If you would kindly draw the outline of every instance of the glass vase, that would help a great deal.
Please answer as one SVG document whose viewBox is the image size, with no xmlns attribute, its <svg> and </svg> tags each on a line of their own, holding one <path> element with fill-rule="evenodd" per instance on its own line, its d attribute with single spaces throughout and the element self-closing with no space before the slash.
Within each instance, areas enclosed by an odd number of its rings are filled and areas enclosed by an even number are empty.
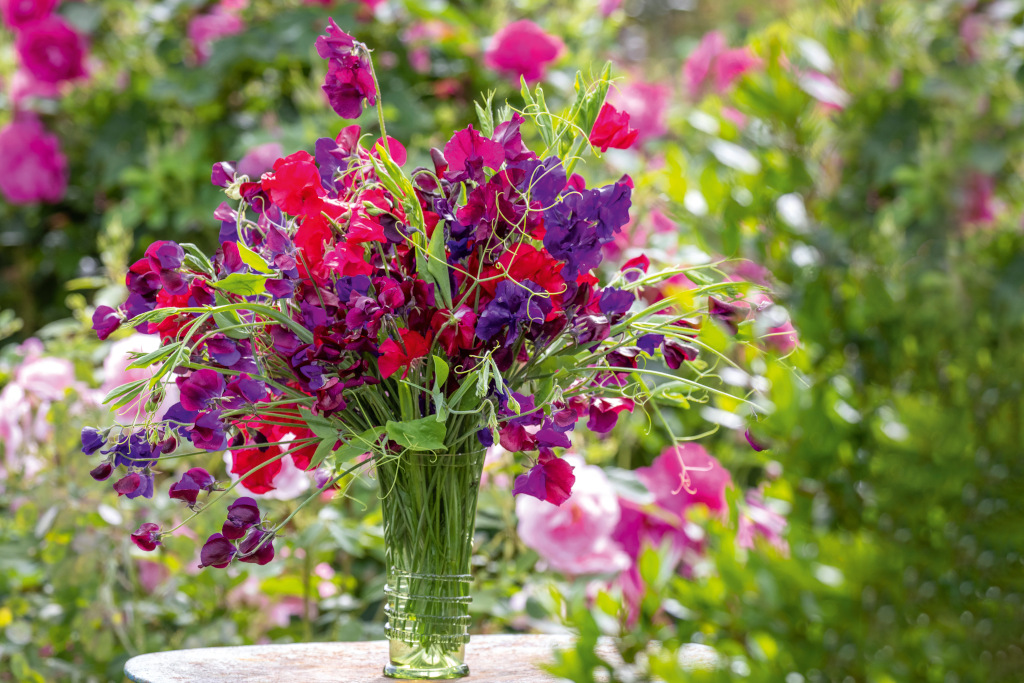
<svg viewBox="0 0 1024 683">
<path fill-rule="evenodd" d="M 386 599 L 386 634 L 389 640 L 389 663 L 384 669 L 385 676 L 402 679 L 430 680 L 459 678 L 469 674 L 465 660 L 465 645 L 469 641 L 470 563 L 477 502 L 485 451 L 479 451 L 440 455 L 416 454 L 380 458 L 376 465 L 381 489 L 387 570 Z"/>
</svg>

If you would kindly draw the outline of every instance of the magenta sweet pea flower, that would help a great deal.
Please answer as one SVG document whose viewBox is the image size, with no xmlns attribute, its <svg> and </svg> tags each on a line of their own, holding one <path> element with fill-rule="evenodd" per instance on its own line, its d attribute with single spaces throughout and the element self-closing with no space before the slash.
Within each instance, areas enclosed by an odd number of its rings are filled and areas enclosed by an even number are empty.
<svg viewBox="0 0 1024 683">
<path fill-rule="evenodd" d="M 222 536 L 231 540 L 242 538 L 247 531 L 260 522 L 260 513 L 257 502 L 253 498 L 245 496 L 239 498 L 227 508 L 227 518 L 222 528 Z"/>
<path fill-rule="evenodd" d="M 187 29 L 187 35 L 192 47 L 196 62 L 201 65 L 208 60 L 212 52 L 214 42 L 221 38 L 241 33 L 245 28 L 245 24 L 233 8 L 222 5 L 214 8 L 210 13 L 197 15 L 190 20 Z"/>
<path fill-rule="evenodd" d="M 690 442 L 666 450 L 654 460 L 651 466 L 636 469 L 637 475 L 654 495 L 658 505 L 683 517 L 686 507 L 695 504 L 704 504 L 713 512 L 724 514 L 728 511 L 724 492 L 731 484 L 731 477 L 728 471 L 700 445 Z"/>
<path fill-rule="evenodd" d="M 790 546 L 783 536 L 788 525 L 786 518 L 766 505 L 761 491 L 751 490 L 745 494 L 745 505 L 741 506 L 739 515 L 736 542 L 737 547 L 751 549 L 755 548 L 755 539 L 760 537 L 784 556 L 788 556 Z"/>
<path fill-rule="evenodd" d="M 242 562 L 253 563 L 263 566 L 273 560 L 275 553 L 272 536 L 260 529 L 254 527 L 249 533 L 238 545 L 238 560 Z"/>
<path fill-rule="evenodd" d="M 260 178 L 263 173 L 272 170 L 275 161 L 285 155 L 281 144 L 277 142 L 269 142 L 251 147 L 237 163 L 236 170 L 239 175 L 244 175 L 254 180 Z"/>
<path fill-rule="evenodd" d="M 116 310 L 108 306 L 100 305 L 95 310 L 92 317 L 92 326 L 97 335 L 100 340 L 106 340 L 114 331 L 118 329 L 121 323 L 121 319 Z"/>
<path fill-rule="evenodd" d="M 687 59 L 683 68 L 683 80 L 688 92 L 695 100 L 705 93 L 709 86 L 716 92 L 720 94 L 726 91 L 734 81 L 747 72 L 759 67 L 762 62 L 747 48 L 728 49 L 724 34 L 717 31 L 711 31 L 704 36 L 698 46 Z"/>
<path fill-rule="evenodd" d="M 234 545 L 220 533 L 215 533 L 209 537 L 200 552 L 201 563 L 198 568 L 212 567 L 219 568 L 224 568 L 228 566 L 235 555 L 237 551 Z"/>
<path fill-rule="evenodd" d="M 632 399 L 624 398 L 614 398 L 596 397 L 591 402 L 587 427 L 593 432 L 601 434 L 607 433 L 613 429 L 621 412 L 625 411 L 632 412 L 636 404 Z"/>
<path fill-rule="evenodd" d="M 179 389 L 181 405 L 187 410 L 194 411 L 204 410 L 213 405 L 214 401 L 223 395 L 225 388 L 224 376 L 212 369 L 202 369 L 193 372 L 187 377 L 180 377 L 176 380 Z"/>
<path fill-rule="evenodd" d="M 663 136 L 667 131 L 666 113 L 671 95 L 671 87 L 653 82 L 649 83 L 641 80 L 635 80 L 624 84 L 609 93 L 609 102 L 621 111 L 628 111 L 630 115 L 630 124 L 637 132 L 635 144 L 643 144 L 646 140 Z"/>
<path fill-rule="evenodd" d="M 141 550 L 149 552 L 155 550 L 156 546 L 161 545 L 160 536 L 161 538 L 160 526 L 154 523 L 143 523 L 135 532 L 130 535 L 131 539 Z"/>
<path fill-rule="evenodd" d="M 319 55 L 328 61 L 328 71 L 325 82 L 322 88 L 335 112 L 344 119 L 357 119 L 361 115 L 364 98 L 370 105 L 376 105 L 376 91 L 370 62 L 359 48 L 354 38 L 340 29 L 333 19 L 329 19 L 326 36 L 319 36 L 316 42 L 316 48 Z"/>
<path fill-rule="evenodd" d="M 602 108 L 589 136 L 589 143 L 605 153 L 609 148 L 622 149 L 628 149 L 637 139 L 640 132 L 630 127 L 630 116 L 627 112 L 618 110 L 610 104 L 605 103 Z"/>
<path fill-rule="evenodd" d="M 560 505 L 570 497 L 575 478 L 573 471 L 574 467 L 568 462 L 548 453 L 541 453 L 536 464 L 525 474 L 517 476 L 513 489 L 513 495 L 525 494 L 556 505 Z"/>
<path fill-rule="evenodd" d="M 498 169 L 505 160 L 505 151 L 501 144 L 484 136 L 470 125 L 465 129 L 456 132 L 444 147 L 443 154 L 448 167 L 444 177 L 454 181 L 464 180 L 469 178 L 482 179 L 482 167 Z"/>
<path fill-rule="evenodd" d="M 0 159 L 4 159 L 4 172 L 0 174 L 0 192 L 9 203 L 16 204 L 27 204 L 39 202 L 58 202 L 63 198 L 67 184 L 67 161 L 60 149 L 58 138 L 48 133 L 33 115 L 20 115 L 0 131 Z"/>
<path fill-rule="evenodd" d="M 41 20 L 51 14 L 56 4 L 56 0 L 0 0 L 0 16 L 10 29 L 18 30 L 35 21 Z"/>
<path fill-rule="evenodd" d="M 215 479 L 205 468 L 193 468 L 182 475 L 181 479 L 170 487 L 169 498 L 184 501 L 190 506 L 195 506 L 199 492 L 203 490 L 212 491 L 215 484 Z"/>
<path fill-rule="evenodd" d="M 58 15 L 51 15 L 43 19 L 25 25 L 17 36 L 15 46 L 24 68 L 40 81 L 46 83 L 58 83 L 84 77 L 86 73 L 84 65 L 85 43 L 82 37 Z"/>
<path fill-rule="evenodd" d="M 522 76 L 528 82 L 534 82 L 543 78 L 547 65 L 558 59 L 565 50 L 565 45 L 561 39 L 547 33 L 532 21 L 524 19 L 511 23 L 500 30 L 493 38 L 485 55 L 485 64 L 507 76 L 517 83 Z"/>
</svg>

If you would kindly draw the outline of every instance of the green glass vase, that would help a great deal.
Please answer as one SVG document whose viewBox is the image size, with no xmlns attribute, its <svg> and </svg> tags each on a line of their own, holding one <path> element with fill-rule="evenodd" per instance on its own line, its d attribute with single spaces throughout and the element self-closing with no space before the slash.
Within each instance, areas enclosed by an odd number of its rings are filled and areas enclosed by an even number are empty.
<svg viewBox="0 0 1024 683">
<path fill-rule="evenodd" d="M 381 489 L 387 569 L 386 600 L 386 634 L 389 640 L 389 663 L 384 669 L 385 676 L 402 679 L 425 680 L 451 679 L 468 675 L 469 669 L 465 661 L 465 647 L 469 640 L 470 562 L 478 494 L 485 452 L 479 451 L 442 455 L 414 454 L 380 458 L 376 465 Z"/>
</svg>

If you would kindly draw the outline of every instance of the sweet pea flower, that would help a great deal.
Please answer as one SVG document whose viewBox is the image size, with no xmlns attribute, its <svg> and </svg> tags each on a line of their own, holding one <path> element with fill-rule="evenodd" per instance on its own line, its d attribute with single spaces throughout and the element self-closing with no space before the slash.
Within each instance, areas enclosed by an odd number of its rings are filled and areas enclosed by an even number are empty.
<svg viewBox="0 0 1024 683">
<path fill-rule="evenodd" d="M 335 112 L 344 119 L 356 119 L 361 115 L 364 98 L 371 106 L 376 104 L 376 91 L 371 64 L 352 36 L 341 30 L 331 17 L 328 22 L 327 35 L 318 36 L 315 46 L 320 57 L 328 60 L 328 72 L 322 88 Z"/>
<path fill-rule="evenodd" d="M 199 492 L 203 490 L 212 491 L 216 482 L 214 478 L 209 472 L 202 468 L 192 468 L 182 475 L 178 482 L 172 485 L 169 490 L 169 498 L 184 501 L 190 506 L 195 506 Z"/>
<path fill-rule="evenodd" d="M 760 66 L 761 62 L 748 48 L 728 49 L 724 35 L 717 31 L 711 31 L 704 36 L 699 44 L 684 63 L 683 72 L 684 83 L 692 98 L 697 99 L 705 93 L 709 85 L 717 93 L 722 94 L 743 74 Z"/>
<path fill-rule="evenodd" d="M 252 497 L 240 497 L 227 507 L 227 518 L 223 526 L 221 536 L 232 540 L 242 538 L 247 531 L 259 523 L 261 517 L 257 502 Z"/>
<path fill-rule="evenodd" d="M 42 82 L 53 84 L 76 79 L 86 76 L 84 64 L 85 50 L 85 41 L 64 19 L 56 15 L 51 15 L 23 26 L 17 36 L 15 46 L 23 67 L 35 78 Z"/>
<path fill-rule="evenodd" d="M 426 356 L 430 347 L 429 341 L 417 332 L 401 329 L 400 334 L 402 342 L 401 344 L 390 338 L 380 345 L 381 358 L 377 359 L 382 378 L 386 379 L 401 369 L 403 380 L 408 374 L 409 367 L 415 360 Z"/>
<path fill-rule="evenodd" d="M 537 463 L 525 474 L 517 476 L 513 489 L 513 495 L 525 494 L 540 500 L 559 506 L 570 497 L 575 480 L 574 471 L 574 466 L 564 459 L 555 456 L 549 453 L 542 452 L 539 457 Z"/>
<path fill-rule="evenodd" d="M 56 203 L 63 198 L 67 184 L 67 161 L 60 149 L 58 138 L 46 132 L 38 119 L 31 115 L 20 115 L 0 131 L 0 157 L 5 163 L 4 173 L 0 173 L 0 192 L 9 203 L 16 204 L 27 204 L 39 202 Z"/>
<path fill-rule="evenodd" d="M 684 519 L 686 508 L 696 504 L 704 504 L 712 513 L 727 514 L 726 489 L 732 484 L 729 472 L 722 467 L 718 460 L 709 454 L 704 447 L 692 442 L 688 442 L 667 449 L 655 459 L 651 466 L 638 468 L 636 474 L 653 494 L 658 505 Z"/>
<path fill-rule="evenodd" d="M 552 569 L 571 575 L 617 572 L 627 568 L 630 564 L 628 556 L 612 538 L 612 533 L 619 521 L 620 510 L 617 497 L 603 470 L 599 467 L 585 464 L 578 456 L 568 455 L 566 460 L 571 462 L 576 479 L 571 496 L 560 506 L 528 496 L 521 496 L 516 499 L 517 529 L 519 536 L 527 546 L 535 550 Z"/>
<path fill-rule="evenodd" d="M 215 533 L 209 537 L 207 541 L 202 548 L 200 554 L 201 562 L 199 566 L 201 568 L 209 567 L 224 568 L 228 566 L 235 555 L 237 551 L 234 545 L 220 533 Z"/>
<path fill-rule="evenodd" d="M 155 550 L 156 546 L 161 545 L 160 538 L 161 534 L 159 525 L 147 522 L 142 524 L 138 530 L 131 534 L 131 540 L 141 549 L 148 552 Z"/>
<path fill-rule="evenodd" d="M 485 65 L 509 77 L 517 84 L 522 76 L 528 82 L 534 82 L 543 78 L 547 65 L 557 60 L 566 49 L 562 39 L 547 33 L 531 20 L 523 19 L 504 26 L 493 38 L 484 56 Z"/>
<path fill-rule="evenodd" d="M 589 136 L 589 143 L 605 153 L 609 148 L 628 149 L 637 139 L 639 132 L 629 126 L 630 116 L 627 112 L 618 110 L 610 104 L 605 103 L 602 107 Z"/>
</svg>

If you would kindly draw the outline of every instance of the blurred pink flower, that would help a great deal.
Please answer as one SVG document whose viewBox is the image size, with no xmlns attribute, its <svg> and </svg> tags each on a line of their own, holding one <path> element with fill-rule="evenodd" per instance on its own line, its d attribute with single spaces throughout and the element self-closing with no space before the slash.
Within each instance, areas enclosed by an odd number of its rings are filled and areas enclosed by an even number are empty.
<svg viewBox="0 0 1024 683">
<path fill-rule="evenodd" d="M 65 398 L 67 391 L 77 386 L 74 373 L 74 366 L 70 361 L 60 358 L 44 356 L 26 359 L 14 372 L 14 381 L 24 389 L 26 393 L 41 401 L 53 402 Z"/>
<path fill-rule="evenodd" d="M 766 505 L 760 491 L 750 489 L 745 496 L 745 505 L 741 507 L 736 538 L 737 547 L 751 549 L 755 547 L 755 539 L 759 536 L 763 538 L 781 553 L 788 556 L 789 552 L 789 546 L 783 535 L 787 527 L 788 523 L 784 516 L 774 511 Z"/>
<path fill-rule="evenodd" d="M 635 144 L 640 145 L 646 140 L 664 135 L 667 131 L 666 112 L 671 92 L 669 86 L 635 80 L 624 84 L 609 93 L 608 101 L 618 109 L 630 111 L 630 125 L 639 132 Z"/>
<path fill-rule="evenodd" d="M 26 204 L 38 202 L 58 202 L 63 198 L 67 183 L 67 161 L 60 149 L 58 137 L 48 133 L 34 115 L 20 114 L 12 122 L 0 130 L 0 159 L 4 160 L 4 172 L 0 174 L 0 191 L 11 204 Z"/>
<path fill-rule="evenodd" d="M 155 591 L 160 584 L 167 579 L 169 575 L 169 571 L 167 567 L 161 563 L 148 560 L 137 560 L 138 581 L 140 585 L 146 593 L 151 593 Z"/>
<path fill-rule="evenodd" d="M 790 319 L 786 318 L 785 322 L 768 327 L 760 338 L 766 346 L 774 349 L 783 354 L 788 353 L 799 345 L 799 336 Z M 742 306 L 749 306 L 756 317 L 775 305 L 774 299 L 763 291 L 757 290 L 750 293 L 743 302 L 734 302 Z M 772 311 L 768 311 L 765 316 L 772 316 Z M 772 309 L 779 312 L 781 309 Z"/>
<path fill-rule="evenodd" d="M 498 488 L 503 489 L 508 488 L 511 482 L 507 473 L 495 473 L 493 482 L 491 482 L 492 473 L 503 468 L 505 464 L 505 457 L 508 452 L 497 443 L 487 449 L 481 479 L 481 487 L 491 484 Z"/>
<path fill-rule="evenodd" d="M 56 0 L 0 0 L 0 15 L 9 28 L 17 30 L 34 21 L 42 19 L 51 14 L 56 4 Z"/>
<path fill-rule="evenodd" d="M 747 72 L 759 67 L 762 62 L 747 48 L 739 48 L 729 49 L 723 34 L 717 31 L 712 31 L 704 35 L 701 41 L 684 63 L 683 78 L 686 89 L 692 98 L 699 99 L 706 91 L 710 83 L 716 93 L 720 94 L 726 91 L 734 81 Z"/>
<path fill-rule="evenodd" d="M 212 49 L 213 43 L 220 38 L 241 33 L 245 27 L 243 20 L 237 14 L 237 8 L 222 3 L 208 13 L 195 16 L 190 21 L 187 28 L 187 36 L 192 45 L 195 58 L 198 64 L 203 64 L 209 59 Z"/>
<path fill-rule="evenodd" d="M 600 0 L 599 7 L 602 16 L 607 18 L 609 16 L 617 9 L 621 6 L 623 0 Z"/>
<path fill-rule="evenodd" d="M 731 483 L 730 473 L 722 467 L 718 460 L 709 454 L 703 446 L 690 442 L 669 448 L 656 458 L 651 466 L 636 469 L 637 475 L 653 494 L 658 505 L 684 518 L 686 508 L 695 504 L 704 504 L 713 512 L 723 515 L 727 513 L 725 490 Z"/>
<path fill-rule="evenodd" d="M 546 33 L 534 22 L 525 19 L 511 23 L 504 27 L 493 37 L 484 57 L 487 66 L 509 76 L 518 84 L 521 75 L 528 82 L 533 82 L 541 79 L 548 64 L 558 59 L 565 50 L 565 46 L 560 38 Z"/>
<path fill-rule="evenodd" d="M 25 69 L 18 69 L 11 78 L 9 94 L 12 101 L 16 107 L 26 98 L 56 98 L 60 96 L 60 90 L 57 84 L 40 81 Z"/>
<path fill-rule="evenodd" d="M 16 39 L 16 49 L 24 68 L 40 81 L 48 83 L 57 83 L 86 76 L 84 61 L 86 49 L 84 38 L 78 33 L 58 15 L 51 15 L 43 19 L 23 26 Z"/>
<path fill-rule="evenodd" d="M 135 334 L 112 343 L 103 364 L 103 382 L 100 389 L 104 395 L 113 389 L 125 383 L 151 378 L 159 368 L 159 364 L 147 368 L 126 369 L 134 360 L 132 353 L 146 354 L 160 348 L 160 338 L 156 335 Z M 116 411 L 115 415 L 118 422 L 125 424 L 133 424 L 145 415 L 145 405 L 151 393 L 147 390 L 135 399 Z M 166 394 L 158 414 L 159 414 L 178 401 L 178 386 L 173 382 L 165 385 Z"/>
<path fill-rule="evenodd" d="M 253 181 L 257 181 L 264 172 L 272 170 L 274 162 L 283 156 L 283 146 L 277 142 L 267 142 L 250 148 L 239 161 L 236 168 L 238 174 L 247 176 Z"/>
<path fill-rule="evenodd" d="M 995 181 L 993 177 L 973 170 L 967 176 L 966 182 L 962 190 L 964 198 L 961 214 L 961 221 L 966 224 L 973 225 L 987 225 L 995 221 L 999 207 L 994 195 Z"/>
<path fill-rule="evenodd" d="M 616 494 L 601 467 L 586 465 L 579 456 L 567 455 L 566 459 L 573 465 L 576 479 L 571 496 L 559 506 L 528 496 L 519 496 L 516 500 L 516 511 L 519 521 L 517 529 L 520 537 L 527 546 L 535 550 L 553 569 L 570 575 L 617 572 L 629 566 L 628 557 L 619 545 L 613 541 L 611 535 L 619 520 L 620 511 Z"/>
<path fill-rule="evenodd" d="M 799 75 L 799 84 L 804 91 L 818 101 L 822 109 L 826 112 L 835 112 L 844 110 L 850 101 L 850 95 L 843 89 L 829 76 L 817 71 L 808 71 Z"/>
</svg>

